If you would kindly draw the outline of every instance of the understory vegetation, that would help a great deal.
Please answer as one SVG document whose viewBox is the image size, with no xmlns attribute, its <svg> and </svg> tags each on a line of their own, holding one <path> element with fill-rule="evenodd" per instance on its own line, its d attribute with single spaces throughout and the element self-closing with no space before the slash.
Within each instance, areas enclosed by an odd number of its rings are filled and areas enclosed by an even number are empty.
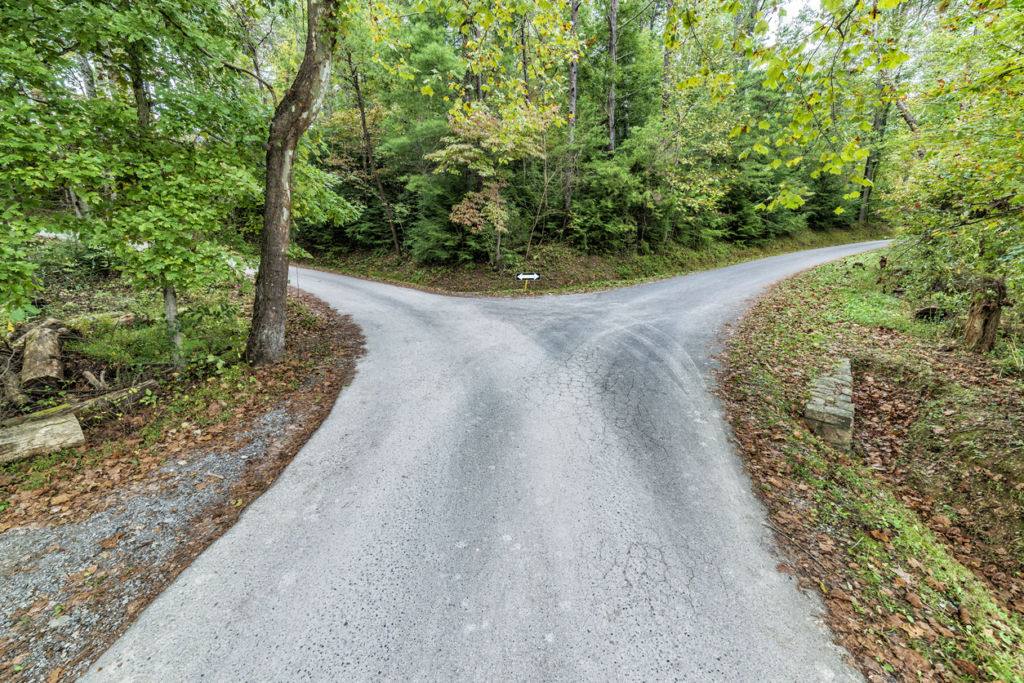
<svg viewBox="0 0 1024 683">
<path fill-rule="evenodd" d="M 757 305 L 731 341 L 721 384 L 735 435 L 757 489 L 771 511 L 771 523 L 793 551 L 791 567 L 804 588 L 820 591 L 829 606 L 829 623 L 862 671 L 874 680 L 1024 681 L 1024 529 L 1024 364 L 1020 363 L 1024 333 L 1017 313 L 1004 323 L 996 350 L 984 356 L 955 347 L 966 314 L 942 318 L 916 315 L 928 301 L 891 285 L 892 247 L 879 254 L 845 259 L 781 283 Z M 802 419 L 811 378 L 830 370 L 840 356 L 852 359 L 856 413 L 852 452 L 837 451 L 808 430 Z"/>
<path fill-rule="evenodd" d="M 174 438 L 198 441 L 223 422 L 270 407 L 284 393 L 299 390 L 349 364 L 354 349 L 339 347 L 357 343 L 339 336 L 339 323 L 324 310 L 311 310 L 309 302 L 295 294 L 288 299 L 288 329 L 291 338 L 285 363 L 258 369 L 239 362 L 248 330 L 249 304 L 239 286 L 223 285 L 182 298 L 180 309 L 181 356 L 176 362 L 172 356 L 174 332 L 161 316 L 162 304 L 152 292 L 131 286 L 119 273 L 116 256 L 102 249 L 91 249 L 74 240 L 38 239 L 29 244 L 28 257 L 38 263 L 42 284 L 33 299 L 40 312 L 34 321 L 9 324 L 0 334 L 0 377 L 17 376 L 25 361 L 25 344 L 17 341 L 35 325 L 50 324 L 60 341 L 60 375 L 21 388 L 5 383 L 0 408 L 0 425 L 7 426 L 32 417 L 133 387 L 145 387 L 127 403 L 105 408 L 82 418 L 85 443 L 22 460 L 0 464 L 0 491 L 42 490 L 49 487 L 64 489 L 70 480 L 112 458 L 125 474 L 165 462 L 169 456 L 154 446 Z M 0 530 L 19 521 L 10 499 L 0 494 Z"/>
<path fill-rule="evenodd" d="M 854 226 L 844 230 L 821 232 L 804 232 L 757 245 L 716 242 L 701 248 L 689 248 L 679 245 L 649 254 L 620 253 L 614 254 L 586 254 L 563 244 L 539 245 L 532 250 L 530 258 L 515 260 L 518 270 L 542 273 L 541 279 L 527 284 L 515 281 L 515 270 L 503 272 L 487 263 L 425 266 L 407 258 L 396 257 L 393 253 L 357 252 L 343 256 L 298 258 L 298 264 L 344 272 L 363 277 L 453 292 L 517 293 L 562 291 L 569 292 L 628 285 L 790 252 L 856 242 L 889 238 L 888 231 L 881 228 Z"/>
</svg>

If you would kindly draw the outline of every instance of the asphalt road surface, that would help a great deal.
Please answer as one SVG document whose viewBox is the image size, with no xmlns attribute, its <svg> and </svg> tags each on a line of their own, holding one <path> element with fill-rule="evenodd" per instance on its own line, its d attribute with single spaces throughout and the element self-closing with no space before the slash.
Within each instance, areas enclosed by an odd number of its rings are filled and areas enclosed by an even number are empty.
<svg viewBox="0 0 1024 683">
<path fill-rule="evenodd" d="M 297 284 L 353 316 L 367 335 L 367 354 L 327 420 L 270 490 L 253 504 L 230 531 L 193 562 L 86 675 L 85 681 L 649 681 L 860 681 L 820 621 L 821 603 L 799 592 L 792 577 L 777 570 L 780 559 L 741 465 L 728 442 L 721 404 L 709 393 L 716 337 L 767 285 L 802 269 L 883 245 L 875 242 L 786 255 L 640 286 L 582 295 L 505 299 L 447 297 L 314 271 L 300 270 Z"/>
</svg>

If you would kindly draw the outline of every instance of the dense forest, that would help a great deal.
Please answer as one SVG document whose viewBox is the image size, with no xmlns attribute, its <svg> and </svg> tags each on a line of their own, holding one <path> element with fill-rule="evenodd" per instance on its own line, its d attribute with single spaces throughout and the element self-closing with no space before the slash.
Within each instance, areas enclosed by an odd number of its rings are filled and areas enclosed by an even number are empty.
<svg viewBox="0 0 1024 683">
<path fill-rule="evenodd" d="M 515 0 L 415 0 L 275 2 L 271 0 L 7 0 L 0 9 L 0 304 L 14 320 L 31 313 L 36 267 L 23 246 L 38 232 L 73 233 L 144 288 L 160 288 L 173 323 L 175 294 L 239 275 L 244 256 L 262 247 L 249 359 L 273 358 L 276 341 L 257 340 L 257 331 L 284 325 L 272 302 L 283 301 L 287 256 L 385 249 L 424 264 L 493 263 L 496 268 L 517 268 L 539 244 L 561 243 L 588 253 L 649 252 L 727 242 L 756 243 L 803 231 L 833 230 L 875 221 L 898 231 L 905 284 L 951 305 L 980 300 L 996 312 L 1011 300 L 1024 270 L 1022 155 L 1024 148 L 1024 0 L 977 2 L 938 0 L 821 1 L 805 7 L 762 0 Z"/>
</svg>

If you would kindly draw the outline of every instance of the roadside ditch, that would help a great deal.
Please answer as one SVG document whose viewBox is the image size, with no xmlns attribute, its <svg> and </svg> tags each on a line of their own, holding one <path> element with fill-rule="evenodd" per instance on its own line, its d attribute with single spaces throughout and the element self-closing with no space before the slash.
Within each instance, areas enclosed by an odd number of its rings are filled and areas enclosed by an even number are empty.
<svg viewBox="0 0 1024 683">
<path fill-rule="evenodd" d="M 827 621 L 853 664 L 871 681 L 1024 681 L 1024 381 L 991 358 L 955 350 L 938 325 L 915 321 L 906 301 L 879 290 L 877 254 L 838 261 L 782 282 L 761 299 L 730 336 L 719 384 L 739 450 L 788 559 L 778 570 L 796 575 L 802 588 L 821 594 L 827 608 Z M 813 379 L 832 370 L 840 357 L 852 358 L 853 400 L 856 410 L 851 451 L 837 450 L 812 434 L 803 418 Z"/>
</svg>

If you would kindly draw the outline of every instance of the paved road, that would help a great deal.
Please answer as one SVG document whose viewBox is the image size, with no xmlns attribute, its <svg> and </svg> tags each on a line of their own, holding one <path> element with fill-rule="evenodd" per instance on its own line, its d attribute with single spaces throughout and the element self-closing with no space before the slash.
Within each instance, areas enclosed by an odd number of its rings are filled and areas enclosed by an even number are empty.
<svg viewBox="0 0 1024 683">
<path fill-rule="evenodd" d="M 275 484 L 142 615 L 134 626 L 92 668 L 87 681 L 770 681 L 857 681 L 817 618 L 821 604 L 798 592 L 792 579 L 779 571 L 761 509 L 729 444 L 721 406 L 709 392 L 712 346 L 721 324 L 735 320 L 764 286 L 794 272 L 883 244 L 867 243 L 783 256 L 631 288 L 581 295 L 515 299 L 451 298 L 313 271 L 301 271 L 298 284 L 355 317 L 366 335 L 368 353 L 328 419 Z"/>
</svg>

